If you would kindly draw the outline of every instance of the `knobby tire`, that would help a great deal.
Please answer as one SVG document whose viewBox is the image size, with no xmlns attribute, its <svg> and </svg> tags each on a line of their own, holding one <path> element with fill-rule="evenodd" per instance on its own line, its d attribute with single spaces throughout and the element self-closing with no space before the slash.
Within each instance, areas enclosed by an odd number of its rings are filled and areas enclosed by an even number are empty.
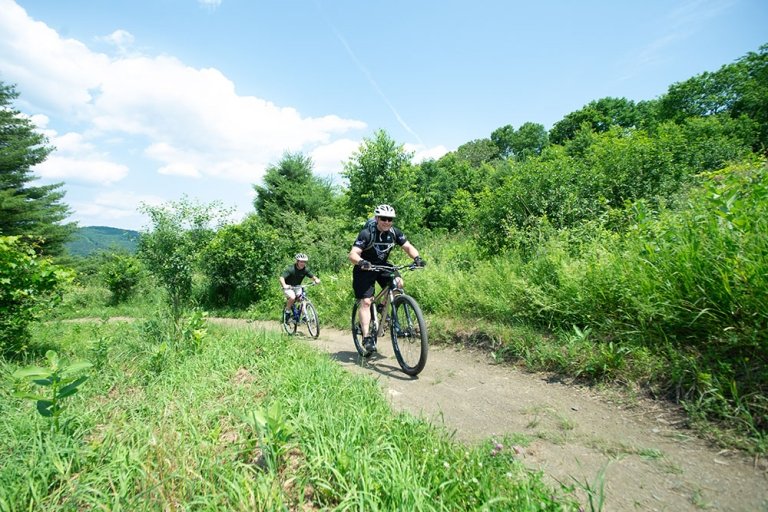
<svg viewBox="0 0 768 512">
<path fill-rule="evenodd" d="M 320 328 L 318 316 L 316 310 L 314 306 L 311 302 L 307 301 L 305 304 L 305 319 L 308 331 L 310 335 L 314 338 L 318 338 L 320 333 Z"/>
<path fill-rule="evenodd" d="M 297 324 L 292 321 L 293 319 L 292 315 L 288 315 L 291 317 L 287 320 L 285 319 L 284 308 L 282 308 L 281 313 L 281 321 L 283 329 L 287 335 L 294 335 L 297 329 Z"/>
<path fill-rule="evenodd" d="M 359 319 L 358 310 L 360 303 L 358 300 L 353 306 L 351 320 L 353 341 L 358 354 L 362 357 L 367 357 L 370 355 L 363 346 L 363 341 L 364 335 L 361 328 Z M 371 311 L 371 321 L 369 325 L 369 330 L 372 330 L 375 324 L 374 320 L 375 310 L 373 302 L 370 307 Z M 375 337 L 375 332 L 371 334 Z"/>
<path fill-rule="evenodd" d="M 418 304 L 412 297 L 404 294 L 395 297 L 392 304 L 392 315 L 390 327 L 392 342 L 395 355 L 404 373 L 411 376 L 417 376 L 424 368 L 427 360 L 428 350 L 428 338 L 425 320 Z"/>
</svg>

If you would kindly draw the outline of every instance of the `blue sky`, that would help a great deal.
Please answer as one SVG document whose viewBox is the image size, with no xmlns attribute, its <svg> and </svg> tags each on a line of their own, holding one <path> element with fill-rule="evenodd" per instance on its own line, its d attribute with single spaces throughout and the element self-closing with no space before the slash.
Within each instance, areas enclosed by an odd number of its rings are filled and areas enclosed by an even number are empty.
<svg viewBox="0 0 768 512">
<path fill-rule="evenodd" d="M 132 229 L 147 227 L 147 219 L 136 210 L 140 203 L 156 205 L 186 197 L 204 203 L 217 201 L 236 210 L 235 219 L 253 211 L 253 184 L 259 184 L 267 166 L 278 163 L 286 150 L 312 156 L 315 173 L 342 183 L 339 174 L 351 154 L 380 128 L 420 159 L 439 156 L 471 140 L 487 137 L 499 126 L 537 122 L 547 127 L 593 100 L 609 96 L 639 101 L 659 97 L 671 84 L 728 64 L 768 42 L 768 4 L 765 0 L 521 1 L 315 0 L 0 0 L 0 80 L 15 85 L 21 96 L 14 104 L 48 136 L 56 151 L 34 171 L 42 183 L 65 182 L 66 199 L 81 226 L 103 225 Z"/>
</svg>

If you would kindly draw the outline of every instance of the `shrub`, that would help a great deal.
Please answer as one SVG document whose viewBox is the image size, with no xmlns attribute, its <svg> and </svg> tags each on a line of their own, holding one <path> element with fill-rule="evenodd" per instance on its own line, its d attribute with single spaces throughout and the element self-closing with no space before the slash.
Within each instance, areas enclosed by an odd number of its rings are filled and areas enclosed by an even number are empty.
<svg viewBox="0 0 768 512">
<path fill-rule="evenodd" d="M 49 259 L 38 256 L 33 247 L 22 243 L 18 237 L 0 237 L 0 354 L 4 356 L 13 356 L 24 352 L 29 339 L 28 327 L 30 323 L 60 300 L 62 285 L 73 277 L 71 272 L 53 265 Z"/>
<path fill-rule="evenodd" d="M 143 274 L 143 266 L 138 258 L 130 254 L 122 252 L 107 253 L 103 255 L 100 274 L 105 286 L 109 289 L 112 294 L 112 302 L 116 304 L 125 301 L 135 293 L 136 288 L 140 282 Z"/>
</svg>

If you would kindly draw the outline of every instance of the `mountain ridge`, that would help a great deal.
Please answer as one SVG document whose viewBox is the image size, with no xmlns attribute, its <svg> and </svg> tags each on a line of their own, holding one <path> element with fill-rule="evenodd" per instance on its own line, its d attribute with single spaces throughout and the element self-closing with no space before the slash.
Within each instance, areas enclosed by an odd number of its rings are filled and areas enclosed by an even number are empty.
<svg viewBox="0 0 768 512">
<path fill-rule="evenodd" d="M 81 257 L 86 257 L 98 252 L 102 252 L 120 250 L 133 254 L 137 251 L 140 232 L 131 230 L 106 226 L 85 226 L 83 227 L 78 227 L 71 237 L 70 241 L 65 244 L 66 251 L 72 256 Z"/>
</svg>

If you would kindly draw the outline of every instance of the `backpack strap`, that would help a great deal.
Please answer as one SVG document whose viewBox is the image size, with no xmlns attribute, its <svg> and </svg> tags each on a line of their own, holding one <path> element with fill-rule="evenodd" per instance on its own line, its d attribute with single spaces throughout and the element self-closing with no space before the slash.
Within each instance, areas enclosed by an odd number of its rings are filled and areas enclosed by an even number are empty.
<svg viewBox="0 0 768 512">
<path fill-rule="evenodd" d="M 376 222 L 375 217 L 366 221 L 365 227 L 368 231 L 370 235 L 370 240 L 367 246 L 363 250 L 367 250 L 373 247 L 375 241 L 376 231 L 377 231 L 376 226 Z"/>
</svg>

